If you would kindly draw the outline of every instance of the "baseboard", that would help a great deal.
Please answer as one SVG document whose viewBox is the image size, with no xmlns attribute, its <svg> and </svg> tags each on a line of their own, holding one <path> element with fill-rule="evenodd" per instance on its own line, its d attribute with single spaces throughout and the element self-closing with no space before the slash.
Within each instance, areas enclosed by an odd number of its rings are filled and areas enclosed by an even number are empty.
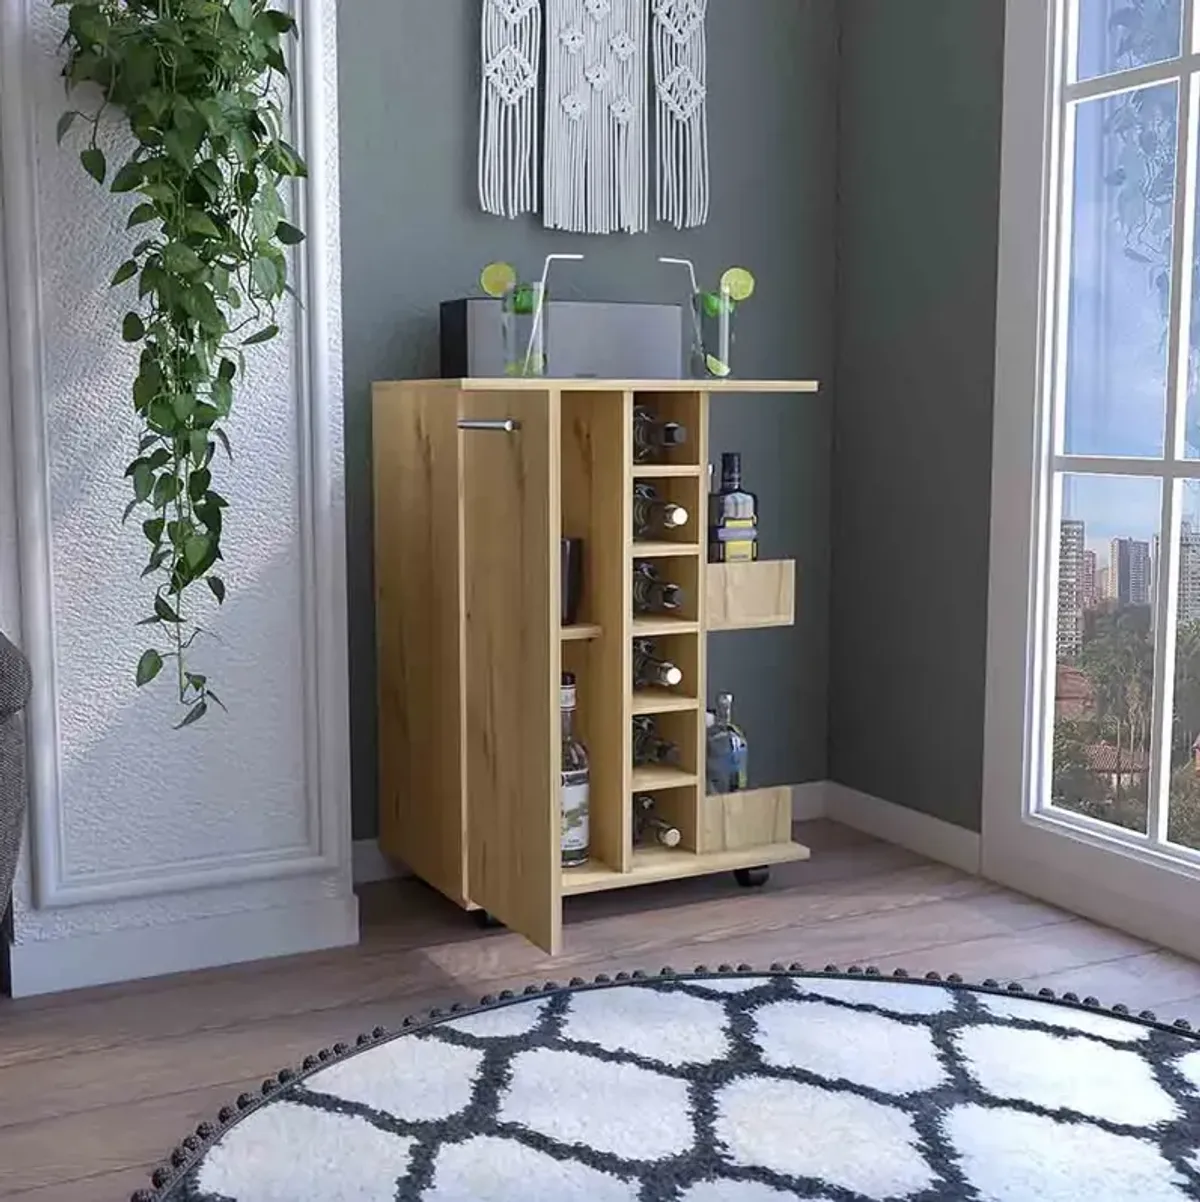
<svg viewBox="0 0 1200 1202">
<path fill-rule="evenodd" d="M 793 786 L 793 820 L 798 822 L 820 819 L 828 816 L 828 781 L 815 781 Z"/>
<path fill-rule="evenodd" d="M 412 876 L 411 870 L 389 859 L 381 850 L 375 838 L 354 840 L 352 847 L 352 879 L 355 886 L 390 879 Z"/>
<path fill-rule="evenodd" d="M 352 895 L 292 906 L 239 912 L 149 928 L 126 928 L 85 936 L 18 943 L 10 949 L 11 989 L 13 997 L 25 997 L 357 944 L 359 936 L 357 899 Z"/>
<path fill-rule="evenodd" d="M 821 782 L 824 804 L 823 816 L 858 830 L 974 875 L 979 875 L 981 864 L 980 834 L 923 813 L 858 791 L 836 782 Z"/>
</svg>

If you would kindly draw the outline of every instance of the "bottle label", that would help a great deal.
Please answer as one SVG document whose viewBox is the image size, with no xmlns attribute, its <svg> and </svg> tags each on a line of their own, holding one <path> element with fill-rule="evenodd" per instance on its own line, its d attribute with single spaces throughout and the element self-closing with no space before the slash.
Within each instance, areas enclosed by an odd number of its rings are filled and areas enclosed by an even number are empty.
<svg viewBox="0 0 1200 1202">
<path fill-rule="evenodd" d="M 561 850 L 565 854 L 586 852 L 589 845 L 589 782 L 569 784 L 564 781 L 561 791 L 562 823 Z"/>
<path fill-rule="evenodd" d="M 576 709 L 576 686 L 562 686 L 560 693 L 560 706 L 563 711 Z"/>
</svg>

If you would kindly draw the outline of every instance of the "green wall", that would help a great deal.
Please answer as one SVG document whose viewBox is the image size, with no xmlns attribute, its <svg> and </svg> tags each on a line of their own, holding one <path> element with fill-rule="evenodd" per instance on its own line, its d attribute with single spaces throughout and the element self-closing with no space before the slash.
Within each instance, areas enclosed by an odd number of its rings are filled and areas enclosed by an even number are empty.
<svg viewBox="0 0 1200 1202">
<path fill-rule="evenodd" d="M 838 269 L 833 471 L 829 750 L 830 776 L 841 783 L 969 828 L 979 830 L 983 739 L 1004 3 L 995 0 L 842 0 L 838 146 Z"/>
<path fill-rule="evenodd" d="M 710 141 L 713 165 L 712 217 L 706 228 L 682 233 L 659 227 L 640 237 L 587 238 L 548 233 L 533 218 L 510 223 L 481 214 L 475 195 L 479 0 L 350 0 L 339 7 L 344 332 L 354 811 L 355 837 L 374 834 L 376 789 L 369 392 L 371 381 L 437 374 L 437 302 L 474 292 L 480 267 L 500 257 L 529 269 L 550 250 L 583 251 L 589 260 L 569 276 L 578 295 L 607 299 L 677 300 L 677 281 L 654 261 L 660 253 L 693 257 L 706 278 L 735 261 L 755 270 L 760 289 L 739 327 L 736 366 L 745 375 L 832 378 L 834 348 L 837 6 L 828 0 L 710 0 Z M 748 483 L 760 493 L 764 556 L 795 556 L 801 563 L 799 618 L 794 629 L 713 636 L 710 687 L 732 689 L 751 740 L 751 773 L 755 784 L 794 783 L 827 776 L 830 443 L 834 397 L 828 385 L 821 398 L 725 398 L 714 407 L 713 451 L 741 449 Z"/>
</svg>

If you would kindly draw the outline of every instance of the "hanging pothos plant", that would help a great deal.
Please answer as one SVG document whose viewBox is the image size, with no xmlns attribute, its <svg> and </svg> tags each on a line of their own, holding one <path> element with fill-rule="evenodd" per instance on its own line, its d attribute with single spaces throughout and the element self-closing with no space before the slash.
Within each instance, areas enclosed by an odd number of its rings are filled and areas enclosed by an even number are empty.
<svg viewBox="0 0 1200 1202">
<path fill-rule="evenodd" d="M 170 663 L 182 711 L 181 727 L 204 717 L 210 703 L 221 704 L 204 673 L 192 670 L 196 636 L 194 588 L 205 587 L 223 604 L 227 587 L 218 572 L 226 499 L 214 486 L 218 448 L 232 457 L 225 426 L 245 364 L 242 350 L 277 336 L 276 304 L 288 290 L 285 247 L 302 241 L 303 233 L 286 220 L 280 184 L 306 174 L 304 162 L 286 139 L 280 82 L 289 75 L 281 40 L 295 31 L 295 19 L 260 0 L 53 0 L 68 9 L 66 80 L 69 91 L 86 84 L 89 103 L 64 113 L 58 124 L 59 143 L 75 123 L 86 123 L 90 137 L 79 157 L 84 170 L 98 182 L 135 200 L 126 225 L 147 229 L 110 281 L 136 294 L 120 325 L 123 339 L 142 348 L 131 399 L 142 426 L 135 457 L 125 470 L 133 494 L 124 514 L 145 513 L 142 529 L 150 550 L 142 575 L 154 582 L 152 609 L 141 623 L 159 636 L 136 663 L 137 685 L 149 684 Z M 100 124 L 112 110 L 126 118 L 132 139 L 114 171 L 99 143 Z"/>
</svg>

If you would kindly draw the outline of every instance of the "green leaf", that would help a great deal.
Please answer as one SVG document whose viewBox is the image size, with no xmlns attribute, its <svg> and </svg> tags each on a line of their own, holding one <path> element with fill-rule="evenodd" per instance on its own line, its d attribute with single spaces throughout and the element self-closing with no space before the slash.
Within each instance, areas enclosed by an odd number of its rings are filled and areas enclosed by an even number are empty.
<svg viewBox="0 0 1200 1202">
<path fill-rule="evenodd" d="M 56 141 L 60 145 L 74 122 L 75 118 L 79 115 L 76 111 L 67 111 L 62 114 L 57 122 L 56 131 Z"/>
<path fill-rule="evenodd" d="M 130 259 L 121 264 L 113 276 L 109 286 L 117 286 L 127 281 L 137 274 L 139 269 L 138 263 L 134 259 Z"/>
<path fill-rule="evenodd" d="M 164 527 L 164 519 L 161 517 L 148 520 L 143 523 L 143 531 L 148 541 L 156 546 L 161 540 Z"/>
<path fill-rule="evenodd" d="M 141 687 L 151 682 L 159 673 L 164 665 L 161 655 L 155 650 L 151 649 L 144 652 L 139 660 L 136 671 L 136 686 Z"/>
<path fill-rule="evenodd" d="M 125 342 L 133 342 L 141 340 L 145 335 L 145 326 L 140 316 L 133 312 L 128 312 L 124 316 L 122 324 L 122 336 Z"/>
<path fill-rule="evenodd" d="M 305 237 L 304 232 L 287 222 L 281 221 L 276 225 L 275 234 L 279 241 L 285 245 L 295 245 L 303 241 Z"/>
<path fill-rule="evenodd" d="M 241 342 L 243 346 L 257 345 L 268 341 L 276 337 L 279 332 L 279 327 L 274 324 L 270 324 Z"/>
<path fill-rule="evenodd" d="M 154 488 L 154 475 L 148 464 L 142 463 L 136 468 L 133 475 L 133 483 L 136 501 L 141 502 L 148 500 Z"/>
<path fill-rule="evenodd" d="M 189 445 L 191 457 L 196 465 L 204 464 L 208 451 L 208 437 L 206 431 L 202 429 L 191 430 L 189 437 Z"/>
<path fill-rule="evenodd" d="M 212 385 L 212 395 L 213 403 L 223 416 L 230 412 L 233 401 L 233 389 L 229 381 L 222 379 L 216 379 Z"/>
<path fill-rule="evenodd" d="M 181 624 L 181 618 L 174 608 L 160 595 L 155 597 L 154 606 L 155 613 L 162 621 L 177 624 Z"/>
<path fill-rule="evenodd" d="M 153 553 L 147 565 L 141 572 L 141 577 L 144 578 L 160 570 L 165 562 L 171 558 L 172 552 L 167 549 L 160 549 Z M 151 621 L 157 621 L 160 620 L 156 618 Z"/>
<path fill-rule="evenodd" d="M 169 451 L 164 447 L 158 447 L 148 459 L 148 464 L 151 469 L 156 471 L 162 468 L 171 458 Z"/>
<path fill-rule="evenodd" d="M 210 543 L 208 536 L 199 535 L 189 538 L 184 544 L 184 557 L 189 566 L 194 569 L 202 562 L 209 551 Z"/>
<path fill-rule="evenodd" d="M 226 594 L 226 590 L 224 582 L 221 577 L 214 575 L 210 575 L 205 581 L 219 604 L 223 604 Z"/>
<path fill-rule="evenodd" d="M 215 239 L 221 238 L 221 232 L 208 214 L 198 209 L 188 209 L 185 218 L 185 227 L 192 232 Z"/>
<path fill-rule="evenodd" d="M 212 434 L 220 441 L 227 456 L 231 461 L 233 458 L 232 452 L 229 440 L 224 430 L 219 427 L 212 427 Z"/>
<path fill-rule="evenodd" d="M 80 161 L 85 171 L 97 182 L 103 184 L 107 171 L 106 159 L 102 151 L 97 147 L 91 147 L 81 152 Z"/>
<path fill-rule="evenodd" d="M 110 186 L 110 191 L 117 193 L 123 193 L 133 191 L 143 182 L 145 169 L 144 164 L 140 162 L 129 162 L 122 166 L 115 175 Z"/>
<path fill-rule="evenodd" d="M 237 370 L 237 365 L 231 360 L 227 358 L 223 358 L 218 369 L 218 377 L 223 380 L 231 381 L 235 378 Z"/>
<path fill-rule="evenodd" d="M 169 271 L 188 274 L 198 271 L 202 265 L 200 259 L 192 248 L 182 243 L 176 242 L 170 242 L 163 248 L 162 257 L 164 265 Z"/>
<path fill-rule="evenodd" d="M 279 271 L 274 261 L 266 257 L 259 257 L 254 260 L 252 268 L 252 278 L 259 291 L 264 297 L 272 298 L 278 295 L 281 283 Z"/>
<path fill-rule="evenodd" d="M 176 730 L 182 729 L 194 723 L 202 718 L 207 711 L 207 704 L 202 698 L 175 727 Z"/>
<path fill-rule="evenodd" d="M 263 14 L 278 33 L 288 33 L 296 28 L 296 21 L 288 14 L 275 10 L 266 10 Z"/>
<path fill-rule="evenodd" d="M 205 692 L 205 696 L 208 700 L 217 704 L 224 712 L 228 713 L 228 709 L 220 698 L 210 688 L 206 688 Z"/>
<path fill-rule="evenodd" d="M 201 468 L 192 473 L 188 483 L 189 495 L 194 502 L 201 500 L 211 484 L 211 472 L 205 468 Z"/>
<path fill-rule="evenodd" d="M 251 30 L 255 14 L 251 0 L 230 0 L 229 11 L 234 23 L 242 30 Z"/>
<path fill-rule="evenodd" d="M 153 502 L 156 509 L 162 509 L 176 499 L 180 491 L 180 479 L 176 476 L 165 472 L 157 478 L 154 489 Z"/>
<path fill-rule="evenodd" d="M 136 497 L 128 503 L 123 512 L 122 519 L 122 525 L 126 522 L 133 511 L 139 503 L 138 499 Z"/>
</svg>

